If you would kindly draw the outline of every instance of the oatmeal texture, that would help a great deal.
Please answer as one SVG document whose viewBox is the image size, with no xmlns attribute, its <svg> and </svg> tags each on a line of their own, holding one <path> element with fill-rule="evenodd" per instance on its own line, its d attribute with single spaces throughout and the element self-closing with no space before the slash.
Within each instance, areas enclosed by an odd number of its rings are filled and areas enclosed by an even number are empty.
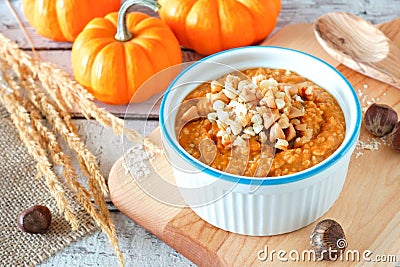
<svg viewBox="0 0 400 267">
<path fill-rule="evenodd" d="M 241 72 L 228 74 L 214 81 L 204 83 L 191 92 L 180 105 L 176 121 L 176 132 L 180 144 L 189 154 L 208 165 L 214 168 L 225 172 L 252 177 L 280 176 L 295 173 L 311 167 L 321 162 L 334 152 L 343 141 L 345 132 L 345 122 L 342 110 L 332 95 L 312 82 L 294 72 L 281 69 L 258 68 L 245 70 Z"/>
</svg>

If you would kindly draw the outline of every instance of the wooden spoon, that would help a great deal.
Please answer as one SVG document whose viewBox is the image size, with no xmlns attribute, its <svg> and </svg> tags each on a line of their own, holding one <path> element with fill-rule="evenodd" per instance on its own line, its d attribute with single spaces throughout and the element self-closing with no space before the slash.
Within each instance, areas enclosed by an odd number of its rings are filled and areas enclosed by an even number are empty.
<svg viewBox="0 0 400 267">
<path fill-rule="evenodd" d="M 400 49 L 387 38 L 384 33 L 373 25 L 363 19 L 352 14 L 341 12 L 333 12 L 321 16 L 314 25 L 314 32 L 318 41 L 325 50 L 333 57 L 344 65 L 365 75 L 381 81 L 400 89 Z"/>
</svg>

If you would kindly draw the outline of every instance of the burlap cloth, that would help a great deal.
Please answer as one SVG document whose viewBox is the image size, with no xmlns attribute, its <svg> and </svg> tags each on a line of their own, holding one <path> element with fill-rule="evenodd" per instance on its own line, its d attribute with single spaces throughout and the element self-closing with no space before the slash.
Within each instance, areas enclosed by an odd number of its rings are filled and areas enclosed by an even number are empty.
<svg viewBox="0 0 400 267">
<path fill-rule="evenodd" d="M 98 229 L 85 211 L 78 206 L 77 202 L 73 202 L 72 206 L 82 223 L 78 231 L 72 231 L 69 225 L 63 217 L 58 212 L 55 202 L 46 186 L 44 179 L 35 179 L 36 172 L 35 167 L 35 161 L 31 158 L 19 137 L 18 133 L 4 108 L 0 104 L 0 266 L 33 266 L 42 262 L 75 240 Z M 16 222 L 18 214 L 23 210 L 34 205 L 45 205 L 52 211 L 52 222 L 49 230 L 44 234 L 30 234 L 20 231 Z"/>
</svg>

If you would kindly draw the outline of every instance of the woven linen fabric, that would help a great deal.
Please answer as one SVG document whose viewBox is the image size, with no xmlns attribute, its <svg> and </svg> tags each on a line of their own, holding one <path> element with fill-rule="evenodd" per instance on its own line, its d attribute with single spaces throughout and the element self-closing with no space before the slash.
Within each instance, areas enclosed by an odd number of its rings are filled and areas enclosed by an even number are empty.
<svg viewBox="0 0 400 267">
<path fill-rule="evenodd" d="M 71 206 L 81 223 L 78 231 L 72 231 L 67 221 L 58 212 L 55 201 L 51 195 L 45 183 L 44 178 L 35 178 L 36 172 L 34 159 L 30 157 L 27 150 L 21 140 L 15 127 L 4 108 L 0 106 L 0 218 L 0 266 L 34 266 L 44 261 L 49 257 L 62 249 L 75 240 L 98 229 L 88 214 L 73 199 L 70 192 L 67 192 L 71 200 Z M 31 234 L 23 232 L 17 227 L 17 217 L 19 213 L 34 205 L 43 205 L 48 207 L 52 214 L 52 222 L 50 227 L 46 233 L 42 234 Z"/>
</svg>

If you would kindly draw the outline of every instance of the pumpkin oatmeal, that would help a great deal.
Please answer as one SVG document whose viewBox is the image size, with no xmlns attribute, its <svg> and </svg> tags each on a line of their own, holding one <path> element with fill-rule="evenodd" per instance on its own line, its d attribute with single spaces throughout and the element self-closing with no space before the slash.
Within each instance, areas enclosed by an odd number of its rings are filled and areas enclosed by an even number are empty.
<svg viewBox="0 0 400 267">
<path fill-rule="evenodd" d="M 280 69 L 257 68 L 235 73 L 228 74 L 214 81 L 201 84 L 186 97 L 179 108 L 176 123 L 176 132 L 180 145 L 190 154 L 211 167 L 225 172 L 252 177 L 279 176 L 295 173 L 311 167 L 321 162 L 333 153 L 344 140 L 345 130 L 345 122 L 343 112 L 334 97 L 319 86 L 294 72 Z"/>
</svg>

